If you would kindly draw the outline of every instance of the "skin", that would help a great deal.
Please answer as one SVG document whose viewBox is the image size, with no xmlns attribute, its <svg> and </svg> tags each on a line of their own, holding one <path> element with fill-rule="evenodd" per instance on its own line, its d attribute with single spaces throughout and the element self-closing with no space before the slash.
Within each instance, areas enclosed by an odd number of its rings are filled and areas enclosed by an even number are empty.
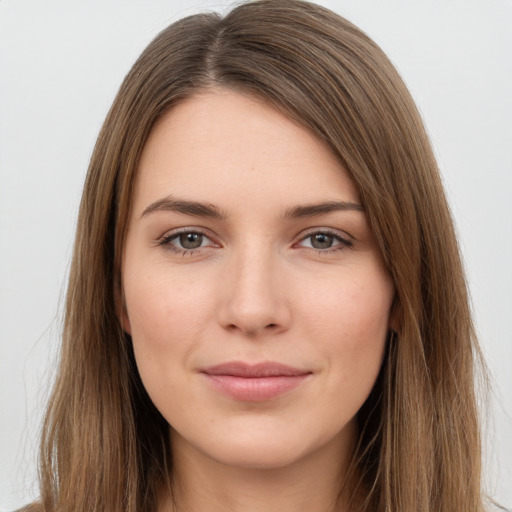
<svg viewBox="0 0 512 512">
<path fill-rule="evenodd" d="M 197 95 L 181 103 L 161 118 L 151 133 L 140 162 L 123 257 L 122 280 L 125 309 L 122 314 L 123 327 L 132 336 L 136 360 L 143 383 L 156 406 L 170 424 L 176 500 L 185 511 L 308 511 L 345 510 L 344 498 L 334 506 L 357 435 L 354 417 L 371 391 L 382 363 L 394 290 L 365 215 L 355 185 L 328 148 L 308 131 L 260 101 L 220 88 Z M 297 387 L 266 401 L 246 401 L 227 396 L 211 386 L 201 369 L 229 361 L 258 362 L 275 361 L 310 372 Z M 214 205 L 223 218 L 176 211 L 165 201 L 170 198 Z M 287 216 L 295 207 L 336 201 L 349 203 L 352 208 L 299 216 Z M 200 247 L 193 251 L 182 248 L 194 238 Z"/>
</svg>

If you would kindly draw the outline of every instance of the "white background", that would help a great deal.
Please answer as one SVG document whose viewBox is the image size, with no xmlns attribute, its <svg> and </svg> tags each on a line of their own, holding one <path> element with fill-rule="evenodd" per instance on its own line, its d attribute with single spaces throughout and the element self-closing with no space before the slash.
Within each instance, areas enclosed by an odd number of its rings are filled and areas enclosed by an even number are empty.
<svg viewBox="0 0 512 512">
<path fill-rule="evenodd" d="M 0 0 L 0 511 L 11 510 L 36 497 L 35 474 L 38 431 L 59 338 L 60 314 L 81 187 L 95 139 L 120 82 L 140 52 L 161 29 L 179 17 L 207 9 L 225 11 L 228 2 L 169 0 L 90 0 L 81 3 L 62 0 Z M 486 416 L 489 432 L 486 439 L 488 492 L 505 505 L 512 508 L 512 178 L 512 0 L 323 0 L 324 4 L 356 23 L 383 47 L 400 71 L 418 103 L 434 145 L 457 224 L 469 278 L 477 326 L 494 383 L 494 394 Z"/>
</svg>

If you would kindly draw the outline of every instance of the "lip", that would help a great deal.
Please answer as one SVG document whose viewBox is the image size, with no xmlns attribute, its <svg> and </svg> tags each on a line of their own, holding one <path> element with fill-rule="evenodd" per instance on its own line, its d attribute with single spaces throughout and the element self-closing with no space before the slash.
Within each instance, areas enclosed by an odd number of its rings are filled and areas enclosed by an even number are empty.
<svg viewBox="0 0 512 512">
<path fill-rule="evenodd" d="M 276 362 L 264 362 L 253 365 L 242 362 L 235 361 L 217 365 L 200 370 L 200 372 L 214 389 L 237 400 L 243 401 L 260 402 L 270 400 L 296 388 L 312 375 L 312 371 L 296 368 Z"/>
</svg>

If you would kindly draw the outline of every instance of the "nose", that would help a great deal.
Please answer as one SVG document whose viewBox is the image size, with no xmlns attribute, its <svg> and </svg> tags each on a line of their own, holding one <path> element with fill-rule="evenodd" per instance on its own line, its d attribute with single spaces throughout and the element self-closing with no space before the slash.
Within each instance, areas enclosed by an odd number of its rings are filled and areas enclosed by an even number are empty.
<svg viewBox="0 0 512 512">
<path fill-rule="evenodd" d="M 222 300 L 218 312 L 219 323 L 226 329 L 254 337 L 267 334 L 277 334 L 288 329 L 291 319 L 291 312 L 287 298 L 287 292 L 278 257 L 270 249 L 262 250 L 261 247 L 247 247 L 231 257 L 221 285 L 223 287 Z"/>
</svg>

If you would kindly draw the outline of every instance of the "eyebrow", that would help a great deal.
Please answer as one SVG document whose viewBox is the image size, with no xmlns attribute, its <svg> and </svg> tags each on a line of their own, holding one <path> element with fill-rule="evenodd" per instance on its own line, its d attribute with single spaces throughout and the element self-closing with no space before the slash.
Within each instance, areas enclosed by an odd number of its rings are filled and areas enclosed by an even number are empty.
<svg viewBox="0 0 512 512">
<path fill-rule="evenodd" d="M 155 212 L 162 211 L 173 211 L 193 216 L 202 217 L 208 217 L 221 220 L 227 217 L 216 205 L 179 199 L 169 196 L 156 201 L 149 205 L 142 213 L 141 218 Z"/>
<path fill-rule="evenodd" d="M 284 218 L 287 219 L 309 217 L 317 216 L 338 211 L 351 211 L 364 212 L 363 206 L 357 203 L 346 201 L 329 201 L 316 204 L 304 205 L 295 206 L 286 210 L 284 214 Z"/>
<path fill-rule="evenodd" d="M 141 218 L 155 212 L 164 211 L 173 211 L 193 216 L 202 217 L 207 217 L 219 220 L 225 219 L 227 215 L 221 211 L 218 207 L 213 204 L 179 199 L 168 196 L 152 203 L 141 213 Z M 328 201 L 320 203 L 305 205 L 300 205 L 289 208 L 284 212 L 283 218 L 288 219 L 311 217 L 322 215 L 338 211 L 351 211 L 364 212 L 364 208 L 360 204 L 348 201 Z"/>
</svg>

